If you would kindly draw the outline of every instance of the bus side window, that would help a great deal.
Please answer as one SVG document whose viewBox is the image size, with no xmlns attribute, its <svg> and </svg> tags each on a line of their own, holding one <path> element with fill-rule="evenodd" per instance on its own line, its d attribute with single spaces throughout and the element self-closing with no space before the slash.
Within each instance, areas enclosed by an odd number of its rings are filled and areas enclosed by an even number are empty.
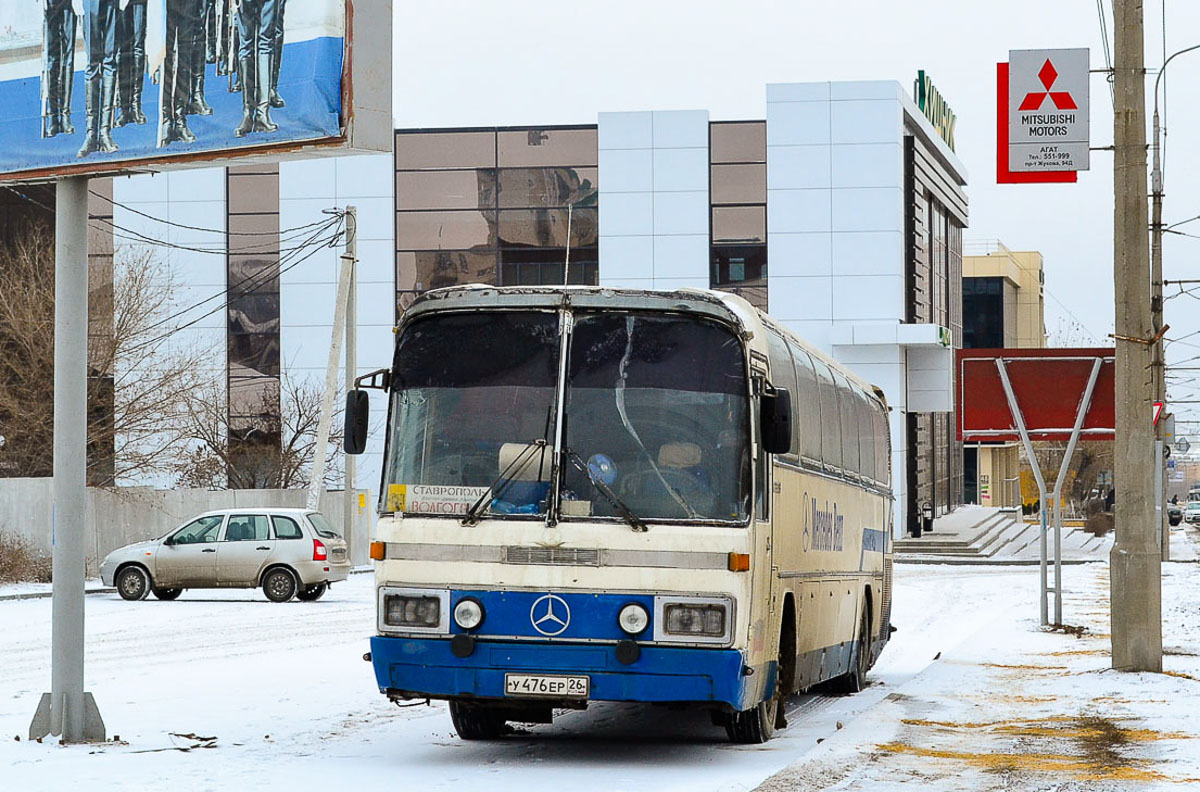
<svg viewBox="0 0 1200 792">
<path fill-rule="evenodd" d="M 890 473 L 891 459 L 890 427 L 887 413 L 883 411 L 882 407 L 872 402 L 872 415 L 874 423 L 876 438 L 875 448 L 876 454 L 876 468 L 877 480 L 886 487 L 891 487 L 891 481 Z"/>
<path fill-rule="evenodd" d="M 839 407 L 838 414 L 841 430 L 842 456 L 842 466 L 847 476 L 855 476 L 860 472 L 859 459 L 859 449 L 856 436 L 858 431 L 856 413 L 858 403 L 853 387 L 839 371 L 835 375 Z"/>
<path fill-rule="evenodd" d="M 795 441 L 796 427 L 799 423 L 796 417 L 798 399 L 796 375 L 791 354 L 784 339 L 768 329 L 767 335 L 769 355 L 771 370 L 771 385 L 776 388 L 786 389 L 791 397 L 793 416 L 793 435 L 792 450 L 788 453 L 781 456 L 786 460 L 794 463 L 799 461 L 800 445 Z"/>
<path fill-rule="evenodd" d="M 793 348 L 797 377 L 797 390 L 792 399 L 795 425 L 799 434 L 798 450 L 803 459 L 819 466 L 822 456 L 821 412 L 818 379 L 809 354 L 802 348 Z"/>
<path fill-rule="evenodd" d="M 866 395 L 860 391 L 855 390 L 855 408 L 857 420 L 859 449 L 859 470 L 865 480 L 872 482 L 877 481 L 874 429 L 871 405 Z"/>
<path fill-rule="evenodd" d="M 815 359 L 814 363 L 819 382 L 822 447 L 822 461 L 825 468 L 839 471 L 842 466 L 840 419 L 836 385 L 831 370 L 824 362 Z"/>
</svg>

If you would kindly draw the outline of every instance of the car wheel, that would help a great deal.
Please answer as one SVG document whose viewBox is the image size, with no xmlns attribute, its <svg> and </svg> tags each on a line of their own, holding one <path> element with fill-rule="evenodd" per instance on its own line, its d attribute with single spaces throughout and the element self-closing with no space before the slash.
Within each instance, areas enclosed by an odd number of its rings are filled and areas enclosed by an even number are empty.
<svg viewBox="0 0 1200 792">
<path fill-rule="evenodd" d="M 462 740 L 488 740 L 500 738 L 505 733 L 506 719 L 500 711 L 455 700 L 449 702 L 450 715 L 454 728 Z"/>
<path fill-rule="evenodd" d="M 153 588 L 152 593 L 157 599 L 165 601 L 171 601 L 177 599 L 181 594 L 183 590 L 182 588 Z"/>
<path fill-rule="evenodd" d="M 299 600 L 309 602 L 319 600 L 329 588 L 327 581 L 301 588 L 296 595 Z"/>
<path fill-rule="evenodd" d="M 262 586 L 265 594 L 271 601 L 280 603 L 289 601 L 297 594 L 298 586 L 295 576 L 290 570 L 279 568 L 271 571 L 264 577 Z"/>
<path fill-rule="evenodd" d="M 118 574 L 115 581 L 118 592 L 123 599 L 130 601 L 142 600 L 147 596 L 150 590 L 150 580 L 147 572 L 140 566 L 133 565 L 123 568 Z"/>
</svg>

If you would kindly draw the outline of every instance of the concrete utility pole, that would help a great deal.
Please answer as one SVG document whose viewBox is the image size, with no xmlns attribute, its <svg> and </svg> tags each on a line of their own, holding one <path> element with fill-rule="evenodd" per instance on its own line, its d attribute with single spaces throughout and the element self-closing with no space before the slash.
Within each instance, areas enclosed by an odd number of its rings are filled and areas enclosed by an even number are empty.
<svg viewBox="0 0 1200 792">
<path fill-rule="evenodd" d="M 348 207 L 346 221 L 346 246 L 345 255 L 349 258 L 351 268 L 347 299 L 346 324 L 345 379 L 344 392 L 349 393 L 354 387 L 357 365 L 356 359 L 357 293 L 356 265 L 357 261 L 357 223 L 355 207 Z M 354 518 L 358 512 L 357 497 L 355 493 L 356 473 L 356 455 L 344 454 L 343 532 L 351 558 L 354 550 Z"/>
<path fill-rule="evenodd" d="M 1115 364 L 1116 426 L 1114 456 L 1116 542 L 1110 556 L 1112 668 L 1130 671 L 1162 671 L 1160 528 L 1156 523 L 1154 467 L 1162 462 L 1154 457 L 1155 435 L 1151 422 L 1151 405 L 1154 389 L 1153 350 L 1155 331 L 1151 315 L 1151 284 L 1148 242 L 1144 43 L 1142 0 L 1114 0 L 1115 60 L 1114 165 L 1114 258 L 1116 359 Z"/>
<path fill-rule="evenodd" d="M 347 208 L 345 217 L 348 233 L 348 248 L 342 255 L 331 337 L 331 346 L 328 357 L 324 390 L 318 422 L 312 477 L 306 507 L 315 510 L 319 508 L 319 499 L 324 487 L 324 477 L 334 398 L 337 391 L 336 385 L 338 366 L 346 320 L 348 304 L 351 299 L 351 286 L 354 260 L 350 244 L 355 244 L 356 230 L 356 209 L 352 206 Z"/>
<path fill-rule="evenodd" d="M 64 743 L 105 740 L 105 727 L 91 694 L 84 691 L 84 608 L 86 492 L 88 273 L 88 177 L 70 177 L 57 180 L 56 197 L 53 471 L 54 505 L 52 571 L 53 580 L 51 670 L 51 692 L 42 695 L 29 730 L 30 740 L 58 734 Z"/>
</svg>

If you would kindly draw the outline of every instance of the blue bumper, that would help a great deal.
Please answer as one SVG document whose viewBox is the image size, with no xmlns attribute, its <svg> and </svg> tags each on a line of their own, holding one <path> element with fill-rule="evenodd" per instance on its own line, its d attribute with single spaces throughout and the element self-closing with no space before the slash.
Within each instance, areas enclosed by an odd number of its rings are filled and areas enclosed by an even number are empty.
<svg viewBox="0 0 1200 792">
<path fill-rule="evenodd" d="M 701 649 L 643 646 L 639 658 L 628 666 L 617 659 L 614 645 L 589 645 L 518 641 L 477 641 L 473 653 L 463 659 L 452 655 L 449 638 L 397 638 L 378 636 L 371 638 L 371 656 L 380 692 L 395 691 L 415 697 L 452 698 L 505 698 L 505 673 L 586 674 L 590 679 L 590 700 L 610 701 L 719 703 L 740 711 L 755 706 L 774 685 L 774 663 L 746 674 L 742 652 L 729 649 Z"/>
</svg>

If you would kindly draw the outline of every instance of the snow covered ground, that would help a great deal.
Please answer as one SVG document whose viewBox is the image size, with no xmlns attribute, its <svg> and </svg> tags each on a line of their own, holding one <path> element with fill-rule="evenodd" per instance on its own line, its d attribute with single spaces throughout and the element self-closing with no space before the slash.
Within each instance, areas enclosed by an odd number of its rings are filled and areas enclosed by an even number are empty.
<svg viewBox="0 0 1200 792">
<path fill-rule="evenodd" d="M 27 742 L 25 735 L 39 695 L 49 687 L 50 599 L 0 601 L 0 790 L 123 789 L 169 785 L 172 790 L 381 788 L 432 789 L 710 790 L 783 789 L 878 790 L 919 783 L 929 790 L 990 789 L 1165 789 L 1200 776 L 1200 567 L 1191 563 L 1164 566 L 1165 668 L 1177 675 L 1123 674 L 1108 670 L 1107 564 L 1066 568 L 1065 621 L 1087 629 L 1079 637 L 1038 628 L 1036 567 L 896 566 L 894 623 L 899 628 L 871 676 L 873 685 L 856 696 L 801 695 L 789 702 L 790 726 L 765 746 L 730 746 L 704 714 L 651 707 L 597 705 L 496 743 L 459 742 L 443 705 L 397 708 L 377 693 L 369 664 L 361 660 L 374 624 L 371 575 L 356 575 L 316 603 L 270 604 L 259 591 L 188 592 L 177 602 L 124 602 L 112 593 L 87 598 L 87 687 L 95 696 L 113 742 L 88 747 Z"/>
</svg>

